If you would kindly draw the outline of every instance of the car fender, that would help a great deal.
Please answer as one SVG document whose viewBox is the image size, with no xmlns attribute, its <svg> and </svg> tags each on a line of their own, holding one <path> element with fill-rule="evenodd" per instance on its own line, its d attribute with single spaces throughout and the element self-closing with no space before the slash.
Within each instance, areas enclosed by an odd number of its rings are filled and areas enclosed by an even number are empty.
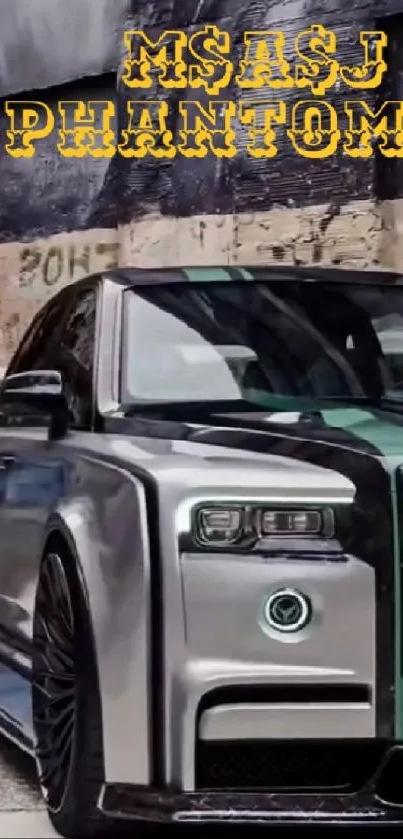
<svg viewBox="0 0 403 839">
<path fill-rule="evenodd" d="M 150 559 L 145 490 L 141 480 L 123 468 L 86 457 L 83 469 L 85 473 L 84 485 L 97 486 L 97 491 L 90 495 L 78 494 L 61 499 L 49 518 L 44 536 L 43 551 L 51 534 L 57 533 L 64 539 L 75 562 L 88 605 L 98 669 L 103 727 L 103 745 L 106 777 L 122 783 L 150 784 L 152 775 L 151 735 L 150 648 Z M 99 469 L 103 475 L 103 493 L 100 489 Z M 116 492 L 116 504 L 109 504 Z"/>
</svg>

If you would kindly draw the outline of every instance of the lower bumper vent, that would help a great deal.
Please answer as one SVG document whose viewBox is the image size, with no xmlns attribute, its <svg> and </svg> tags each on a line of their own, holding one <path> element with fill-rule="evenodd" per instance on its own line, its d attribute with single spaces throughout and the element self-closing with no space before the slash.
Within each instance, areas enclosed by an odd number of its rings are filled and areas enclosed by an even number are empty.
<svg viewBox="0 0 403 839">
<path fill-rule="evenodd" d="M 196 790 L 289 791 L 353 792 L 363 786 L 375 774 L 387 749 L 386 745 L 378 741 L 331 741 L 198 741 L 196 753 Z"/>
</svg>

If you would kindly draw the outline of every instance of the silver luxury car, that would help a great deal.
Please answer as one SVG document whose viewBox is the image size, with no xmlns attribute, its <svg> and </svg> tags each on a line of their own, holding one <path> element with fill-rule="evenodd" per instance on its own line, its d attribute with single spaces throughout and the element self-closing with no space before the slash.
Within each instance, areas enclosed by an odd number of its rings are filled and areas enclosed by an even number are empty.
<svg viewBox="0 0 403 839">
<path fill-rule="evenodd" d="M 403 475 L 403 359 L 398 344 L 388 353 L 388 330 L 398 335 L 403 327 L 403 290 L 398 275 L 317 269 L 253 268 L 122 269 L 91 277 L 62 289 L 35 317 L 5 373 L 0 389 L 0 732 L 34 756 L 44 797 L 53 826 L 65 837 L 93 836 L 114 818 L 183 823 L 272 822 L 403 823 L 401 774 L 403 767 L 402 555 Z"/>
</svg>

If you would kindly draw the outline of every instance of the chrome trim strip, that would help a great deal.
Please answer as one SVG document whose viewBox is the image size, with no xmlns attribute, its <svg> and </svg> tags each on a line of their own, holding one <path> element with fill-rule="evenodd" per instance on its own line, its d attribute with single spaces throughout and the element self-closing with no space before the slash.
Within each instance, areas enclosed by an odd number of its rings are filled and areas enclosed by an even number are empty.
<svg viewBox="0 0 403 839">
<path fill-rule="evenodd" d="M 375 737 L 375 726 L 372 706 L 368 703 L 330 703 L 284 704 L 234 704 L 217 706 L 206 711 L 202 714 L 199 724 L 199 739 L 207 741 L 274 740 L 297 739 L 342 739 L 346 738 L 357 739 Z"/>
<path fill-rule="evenodd" d="M 102 304 L 100 318 L 100 327 L 103 338 L 98 347 L 98 362 L 96 378 L 96 390 L 98 402 L 96 407 L 102 415 L 117 411 L 119 406 L 117 400 L 116 386 L 118 379 L 120 344 L 120 332 L 119 328 L 121 313 L 121 307 L 122 287 L 104 276 L 102 288 Z"/>
<path fill-rule="evenodd" d="M 294 810 L 267 813 L 263 810 L 247 810 L 239 811 L 218 809 L 209 811 L 197 810 L 181 811 L 174 814 L 172 821 L 179 823 L 219 823 L 246 824 L 251 822 L 264 824 L 270 822 L 273 826 L 276 822 L 282 826 L 312 822 L 336 825 L 343 822 L 347 824 L 365 825 L 371 822 L 375 824 L 379 819 L 378 813 L 369 811 L 353 813 L 346 813 L 337 811 L 313 812 L 309 811 L 308 817 Z M 402 826 L 402 820 L 394 814 L 388 824 Z"/>
</svg>

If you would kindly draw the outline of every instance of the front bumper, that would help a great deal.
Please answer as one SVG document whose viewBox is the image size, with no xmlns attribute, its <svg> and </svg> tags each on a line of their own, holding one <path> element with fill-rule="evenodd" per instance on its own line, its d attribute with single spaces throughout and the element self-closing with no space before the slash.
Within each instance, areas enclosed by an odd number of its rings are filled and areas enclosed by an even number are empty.
<svg viewBox="0 0 403 839">
<path fill-rule="evenodd" d="M 105 785 L 102 790 L 98 807 L 104 814 L 114 818 L 135 819 L 161 823 L 206 823 L 301 825 L 305 824 L 403 826 L 403 743 L 385 749 L 384 754 L 374 774 L 359 790 L 349 794 L 269 793 L 262 792 L 206 791 L 183 793 L 172 790 L 142 790 L 129 785 Z"/>
<path fill-rule="evenodd" d="M 166 786 L 189 792 L 197 791 L 198 751 L 200 742 L 222 742 L 224 765 L 235 763 L 229 755 L 230 741 L 239 741 L 243 749 L 245 741 L 277 743 L 281 741 L 371 739 L 382 736 L 376 729 L 375 646 L 375 597 L 373 569 L 354 557 L 347 556 L 341 561 L 331 562 L 326 555 L 315 559 L 273 558 L 266 562 L 250 556 L 241 561 L 228 556 L 212 560 L 206 557 L 183 556 L 181 566 L 183 599 L 169 600 L 169 588 L 165 597 L 164 656 L 163 664 L 165 679 L 164 704 L 165 768 L 160 774 Z M 309 597 L 313 605 L 313 617 L 309 625 L 291 636 L 271 631 L 261 618 L 262 606 L 269 592 L 285 588 L 294 589 Z M 250 758 L 246 768 L 242 758 L 235 782 L 225 783 L 229 789 L 251 789 L 250 769 L 254 761 Z M 258 759 L 267 762 L 266 749 Z M 270 788 L 270 783 L 260 780 L 264 789 Z M 113 783 L 124 779 L 107 777 Z M 209 787 L 211 778 L 206 778 L 205 788 Z"/>
</svg>

